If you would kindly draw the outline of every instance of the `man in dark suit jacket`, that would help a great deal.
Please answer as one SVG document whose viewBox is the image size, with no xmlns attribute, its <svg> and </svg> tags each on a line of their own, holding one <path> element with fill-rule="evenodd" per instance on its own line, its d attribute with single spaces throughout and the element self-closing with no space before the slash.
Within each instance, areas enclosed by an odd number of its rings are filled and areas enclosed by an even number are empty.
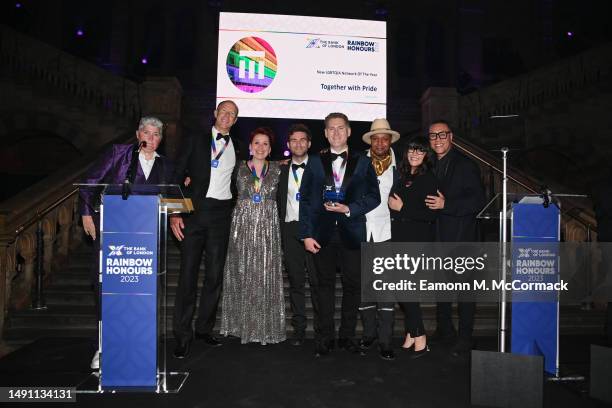
<svg viewBox="0 0 612 408">
<path fill-rule="evenodd" d="M 182 184 L 186 177 L 191 178 L 185 195 L 193 200 L 194 213 L 184 218 L 180 216 L 171 217 L 171 228 L 175 236 L 181 243 L 181 266 L 175 302 L 173 329 L 177 345 L 173 355 L 177 358 L 183 358 L 187 355 L 193 335 L 192 328 L 192 321 L 195 308 L 198 274 L 203 252 L 205 253 L 205 275 L 200 299 L 198 316 L 195 323 L 195 337 L 212 346 L 222 345 L 213 335 L 212 331 L 216 320 L 216 312 L 222 285 L 222 279 L 231 222 L 231 214 L 235 200 L 235 176 L 234 169 L 241 159 L 246 159 L 247 149 L 237 138 L 228 133 L 238 118 L 238 107 L 234 102 L 228 100 L 220 103 L 214 113 L 216 121 L 211 130 L 187 136 L 177 163 L 173 179 L 175 183 Z"/>
<path fill-rule="evenodd" d="M 300 208 L 300 236 L 307 251 L 313 253 L 314 271 L 316 278 L 316 297 L 318 304 L 318 323 L 316 328 L 315 351 L 318 356 L 328 354 L 334 345 L 334 322 L 336 267 L 341 269 L 343 290 L 341 325 L 339 331 L 338 347 L 356 353 L 359 349 L 354 339 L 358 308 L 360 303 L 360 244 L 366 241 L 366 214 L 379 205 L 381 200 L 376 175 L 369 159 L 361 153 L 349 151 L 347 142 L 351 132 L 348 118 L 343 113 L 330 113 L 325 120 L 325 135 L 330 145 L 330 149 L 311 157 L 304 173 L 300 190 L 301 197 Z"/>
<path fill-rule="evenodd" d="M 281 167 L 277 198 L 285 267 L 289 279 L 290 289 L 290 301 L 292 313 L 292 324 L 294 332 L 291 341 L 292 345 L 299 346 L 303 344 L 307 325 L 305 299 L 305 293 L 306 271 L 311 282 L 312 276 L 310 269 L 311 259 L 299 237 L 299 229 L 300 185 L 308 160 L 308 151 L 311 145 L 311 133 L 307 126 L 300 124 L 290 126 L 287 144 L 292 156 L 290 163 Z M 311 290 L 311 299 L 316 316 L 316 304 Z"/>
<path fill-rule="evenodd" d="M 163 134 L 163 123 L 158 119 L 150 116 L 141 118 L 136 135 L 138 141 L 134 144 L 120 144 L 114 145 L 101 156 L 90 168 L 82 183 L 89 184 L 122 184 L 127 179 L 134 184 L 168 184 L 172 176 L 172 167 L 167 159 L 159 155 L 156 151 L 161 142 Z M 87 188 L 80 188 L 80 212 L 85 233 L 92 238 L 94 249 L 94 259 L 91 270 L 92 285 L 95 292 L 94 296 L 98 321 L 100 316 L 99 301 L 99 255 L 100 251 L 99 228 L 99 216 L 94 209 L 99 205 L 100 193 L 99 189 Z M 91 369 L 99 369 L 99 354 L 97 351 L 91 363 Z"/>
<path fill-rule="evenodd" d="M 426 204 L 429 208 L 438 210 L 437 239 L 441 242 L 476 242 L 479 238 L 476 216 L 485 205 L 485 195 L 480 176 L 480 171 L 476 163 L 462 154 L 452 147 L 453 133 L 448 123 L 444 121 L 434 121 L 429 128 L 429 138 L 431 147 L 436 154 L 437 158 L 435 173 L 439 182 L 440 191 L 434 196 L 427 196 Z M 459 322 L 459 337 L 452 350 L 452 354 L 456 356 L 469 351 L 472 346 L 472 338 L 475 310 L 475 302 L 458 302 Z M 456 336 L 451 317 L 452 304 L 448 302 L 438 302 L 437 307 L 437 328 L 433 340 L 451 339 Z"/>
</svg>

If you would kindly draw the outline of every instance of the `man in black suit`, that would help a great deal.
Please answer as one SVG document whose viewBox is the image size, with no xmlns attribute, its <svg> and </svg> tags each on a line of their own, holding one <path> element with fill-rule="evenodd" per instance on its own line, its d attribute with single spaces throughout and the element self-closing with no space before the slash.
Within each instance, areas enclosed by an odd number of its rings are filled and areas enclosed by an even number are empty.
<svg viewBox="0 0 612 408">
<path fill-rule="evenodd" d="M 437 235 L 437 240 L 441 242 L 475 242 L 479 238 L 476 215 L 485 206 L 485 193 L 481 182 L 480 171 L 476 163 L 452 147 L 453 133 L 448 123 L 442 120 L 433 122 L 430 126 L 428 133 L 431 147 L 436 154 L 437 158 L 435 172 L 439 182 L 440 190 L 436 196 L 427 196 L 426 204 L 429 208 L 438 210 Z M 458 302 L 459 324 L 459 335 L 457 341 L 452 350 L 453 356 L 458 356 L 471 350 L 475 308 L 475 302 Z M 451 340 L 457 335 L 452 322 L 452 304 L 448 302 L 438 302 L 437 307 L 437 328 L 432 340 Z"/>
<path fill-rule="evenodd" d="M 312 281 L 310 266 L 311 261 L 309 253 L 305 251 L 303 243 L 299 240 L 299 218 L 300 196 L 299 192 L 303 174 L 308 161 L 308 151 L 311 145 L 311 132 L 304 124 L 295 124 L 290 127 L 287 145 L 291 154 L 291 161 L 287 166 L 282 164 L 277 197 L 285 266 L 289 280 L 290 288 L 290 302 L 293 315 L 292 324 L 294 332 L 291 341 L 291 345 L 298 346 L 303 345 L 307 323 L 305 305 L 305 291 L 306 271 Z M 312 297 L 312 290 L 310 298 L 316 311 L 316 303 Z"/>
<path fill-rule="evenodd" d="M 376 175 L 369 158 L 358 152 L 349 151 L 347 142 L 351 132 L 348 118 L 343 113 L 331 113 L 325 119 L 325 135 L 330 145 L 330 149 L 311 157 L 304 173 L 300 190 L 301 197 L 300 208 L 300 237 L 304 242 L 305 249 L 313 254 L 314 271 L 316 282 L 314 289 L 318 306 L 315 345 L 315 352 L 317 356 L 328 354 L 334 346 L 335 331 L 334 322 L 336 267 L 340 268 L 342 279 L 343 294 L 342 301 L 342 316 L 339 334 L 338 346 L 351 352 L 358 352 L 359 348 L 354 339 L 358 308 L 360 303 L 360 244 L 366 241 L 366 219 L 365 214 L 378 206 L 381 200 Z"/>
<path fill-rule="evenodd" d="M 175 237 L 181 242 L 181 266 L 175 301 L 173 329 L 177 345 L 174 352 L 175 358 L 183 358 L 187 355 L 193 335 L 192 328 L 192 321 L 195 308 L 198 274 L 203 252 L 205 253 L 205 275 L 200 299 L 198 316 L 195 323 L 195 337 L 202 340 L 210 346 L 221 346 L 219 340 L 214 337 L 212 333 L 216 318 L 216 312 L 222 285 L 222 278 L 229 236 L 232 209 L 235 201 L 235 176 L 234 169 L 239 160 L 246 159 L 247 149 L 237 138 L 228 133 L 237 120 L 238 108 L 234 102 L 229 100 L 219 103 L 214 113 L 215 121 L 212 130 L 187 136 L 175 168 L 174 182 L 181 185 L 187 176 L 191 179 L 185 195 L 193 200 L 194 213 L 184 218 L 177 216 L 171 217 L 170 224 Z"/>
</svg>

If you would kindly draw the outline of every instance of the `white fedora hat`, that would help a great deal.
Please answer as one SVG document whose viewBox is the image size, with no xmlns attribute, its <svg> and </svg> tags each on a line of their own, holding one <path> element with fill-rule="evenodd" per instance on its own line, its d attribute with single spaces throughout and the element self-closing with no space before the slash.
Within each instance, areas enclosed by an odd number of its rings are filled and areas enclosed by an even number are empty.
<svg viewBox="0 0 612 408">
<path fill-rule="evenodd" d="M 367 144 L 371 145 L 371 136 L 377 134 L 388 134 L 392 136 L 391 143 L 395 142 L 400 139 L 400 134 L 396 131 L 392 130 L 389 123 L 386 119 L 382 118 L 378 118 L 373 121 L 371 125 L 371 130 L 362 136 L 362 140 Z"/>
</svg>

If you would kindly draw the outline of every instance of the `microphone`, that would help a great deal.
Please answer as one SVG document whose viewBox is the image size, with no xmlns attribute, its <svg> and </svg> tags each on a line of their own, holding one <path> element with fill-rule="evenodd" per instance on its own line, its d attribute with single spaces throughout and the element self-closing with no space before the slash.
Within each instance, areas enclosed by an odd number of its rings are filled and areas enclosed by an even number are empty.
<svg viewBox="0 0 612 408">
<path fill-rule="evenodd" d="M 126 201 L 131 192 L 130 186 L 133 182 L 135 178 L 137 169 L 139 153 L 143 147 L 146 147 L 146 141 L 142 140 L 137 143 L 135 143 L 133 148 L 132 153 L 131 163 L 122 186 L 122 199 Z"/>
<path fill-rule="evenodd" d="M 541 193 L 543 200 L 543 207 L 547 209 L 550 205 L 551 201 L 552 191 L 546 186 L 542 186 L 541 189 Z"/>
</svg>

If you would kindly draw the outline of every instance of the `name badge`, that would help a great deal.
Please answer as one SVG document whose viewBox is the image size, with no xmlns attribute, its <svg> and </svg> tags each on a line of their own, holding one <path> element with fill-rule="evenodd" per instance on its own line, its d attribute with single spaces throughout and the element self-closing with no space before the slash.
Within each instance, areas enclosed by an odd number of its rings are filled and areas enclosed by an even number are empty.
<svg viewBox="0 0 612 408">
<path fill-rule="evenodd" d="M 217 168 L 219 164 L 219 160 L 217 160 L 213 159 L 212 161 L 211 159 L 211 167 L 213 168 Z"/>
<path fill-rule="evenodd" d="M 296 201 L 300 201 L 300 198 L 301 196 L 299 192 L 297 192 L 295 196 Z"/>
<path fill-rule="evenodd" d="M 260 203 L 262 200 L 261 195 L 257 193 L 255 193 L 254 195 L 253 193 L 252 199 L 254 203 Z"/>
</svg>

